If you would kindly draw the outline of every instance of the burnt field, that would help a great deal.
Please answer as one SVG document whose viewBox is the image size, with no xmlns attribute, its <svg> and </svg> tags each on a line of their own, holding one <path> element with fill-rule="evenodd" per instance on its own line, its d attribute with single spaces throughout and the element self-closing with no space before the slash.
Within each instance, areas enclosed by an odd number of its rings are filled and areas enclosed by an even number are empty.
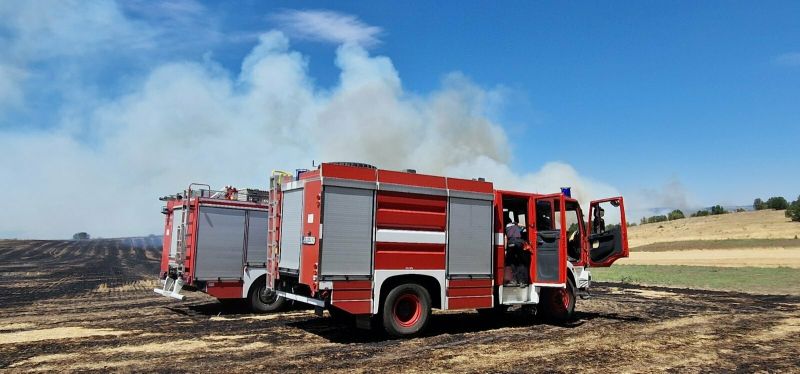
<svg viewBox="0 0 800 374">
<path fill-rule="evenodd" d="M 367 372 L 430 371 L 519 372 L 597 370 L 632 371 L 797 371 L 800 366 L 800 346 L 795 338 L 800 331 L 800 297 L 604 284 L 595 285 L 592 299 L 578 301 L 579 319 L 568 326 L 551 325 L 521 313 L 510 313 L 501 321 L 486 321 L 473 312 L 436 313 L 425 337 L 408 340 L 390 340 L 379 334 L 343 327 L 302 308 L 274 315 L 254 315 L 234 306 L 225 306 L 200 293 L 190 293 L 185 303 L 153 294 L 161 246 L 155 238 L 80 241 L 0 241 L 0 371 L 153 371 L 176 372 L 219 371 L 363 371 Z"/>
</svg>

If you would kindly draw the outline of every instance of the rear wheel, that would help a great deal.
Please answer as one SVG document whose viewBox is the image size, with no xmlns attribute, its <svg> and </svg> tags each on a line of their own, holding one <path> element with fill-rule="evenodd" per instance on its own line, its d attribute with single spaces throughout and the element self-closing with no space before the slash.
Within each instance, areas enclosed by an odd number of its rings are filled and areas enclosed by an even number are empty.
<svg viewBox="0 0 800 374">
<path fill-rule="evenodd" d="M 273 290 L 266 290 L 266 283 L 262 280 L 253 286 L 250 292 L 249 299 L 249 303 L 252 311 L 258 313 L 273 312 L 282 310 L 286 304 L 286 301 L 284 297 L 280 296 Z"/>
<path fill-rule="evenodd" d="M 427 290 L 420 285 L 411 283 L 412 284 L 405 284 L 395 287 L 387 296 L 384 303 L 382 311 L 382 319 L 385 330 L 391 335 L 398 337 L 410 337 L 418 334 L 423 331 L 427 324 L 431 313 L 431 299 Z"/>
<path fill-rule="evenodd" d="M 565 288 L 542 288 L 541 310 L 545 317 L 552 319 L 559 322 L 566 322 L 574 319 L 574 314 L 576 299 L 576 292 L 572 281 L 568 281 Z"/>
</svg>

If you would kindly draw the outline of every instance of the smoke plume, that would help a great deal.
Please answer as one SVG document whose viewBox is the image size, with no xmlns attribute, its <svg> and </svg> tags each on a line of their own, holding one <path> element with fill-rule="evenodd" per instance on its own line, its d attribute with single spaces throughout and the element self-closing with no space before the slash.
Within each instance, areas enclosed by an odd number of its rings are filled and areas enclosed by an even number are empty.
<svg viewBox="0 0 800 374">
<path fill-rule="evenodd" d="M 404 89 L 399 74 L 388 57 L 371 55 L 364 47 L 350 42 L 337 46 L 335 64 L 341 70 L 339 82 L 332 88 L 318 87 L 309 73 L 308 58 L 290 47 L 290 40 L 279 30 L 262 34 L 235 74 L 208 58 L 201 62 L 183 61 L 158 64 L 139 82 L 113 97 L 92 101 L 92 106 L 61 109 L 55 125 L 45 130 L 18 131 L 0 130 L 0 180 L 5 181 L 6 193 L 0 218 L 0 237 L 64 238 L 79 230 L 106 237 L 161 233 L 163 221 L 157 196 L 177 192 L 192 182 L 206 182 L 217 188 L 227 184 L 266 189 L 270 170 L 309 167 L 312 160 L 345 160 L 365 162 L 389 169 L 413 168 L 421 172 L 464 177 L 485 177 L 503 188 L 556 193 L 559 186 L 570 185 L 583 203 L 596 196 L 616 194 L 614 187 L 580 176 L 571 166 L 560 162 L 547 163 L 536 173 L 520 174 L 511 169 L 513 150 L 502 126 L 488 116 L 502 95 L 496 90 L 480 87 L 459 73 L 448 74 L 435 91 L 420 95 Z M 22 99 L 18 91 L 3 92 L 17 103 Z"/>
</svg>

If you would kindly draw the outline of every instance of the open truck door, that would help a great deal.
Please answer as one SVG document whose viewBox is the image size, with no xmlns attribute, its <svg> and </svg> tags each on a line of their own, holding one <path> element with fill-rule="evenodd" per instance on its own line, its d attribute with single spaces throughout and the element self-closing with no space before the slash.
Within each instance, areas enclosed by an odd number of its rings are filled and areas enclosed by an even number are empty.
<svg viewBox="0 0 800 374">
<path fill-rule="evenodd" d="M 531 264 L 531 278 L 534 284 L 550 283 L 557 284 L 566 284 L 566 252 L 567 234 L 565 212 L 565 200 L 563 194 L 553 194 L 530 199 L 533 205 L 529 211 L 535 212 L 532 228 L 531 245 L 534 249 Z"/>
<path fill-rule="evenodd" d="M 627 225 L 624 208 L 624 202 L 622 197 L 614 197 L 590 202 L 588 224 L 586 228 L 589 247 L 588 252 L 588 262 L 591 267 L 609 267 L 618 259 L 628 257 L 629 253 L 627 234 Z M 618 216 L 620 224 L 605 224 L 606 217 L 615 221 Z"/>
</svg>

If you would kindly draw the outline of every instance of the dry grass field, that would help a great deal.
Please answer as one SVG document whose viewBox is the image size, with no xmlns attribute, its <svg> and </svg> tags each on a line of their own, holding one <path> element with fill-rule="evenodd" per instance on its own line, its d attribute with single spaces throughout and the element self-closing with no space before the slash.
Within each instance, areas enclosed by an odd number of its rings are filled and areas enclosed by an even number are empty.
<svg viewBox="0 0 800 374">
<path fill-rule="evenodd" d="M 159 244 L 150 239 L 63 241 L 0 241 L 0 372 L 125 371 L 194 372 L 562 372 L 591 371 L 654 372 L 756 371 L 789 372 L 800 368 L 800 348 L 795 339 L 800 330 L 800 296 L 768 295 L 655 287 L 607 283 L 596 286 L 591 299 L 578 301 L 578 320 L 566 326 L 548 324 L 520 312 L 511 312 L 500 321 L 488 321 L 469 311 L 435 315 L 426 336 L 409 340 L 389 340 L 384 335 L 344 327 L 301 308 L 273 315 L 254 315 L 242 310 L 227 308 L 201 293 L 190 293 L 187 301 L 180 302 L 155 295 L 151 290 L 158 266 Z"/>
<path fill-rule="evenodd" d="M 629 245 L 634 248 L 656 243 L 695 241 L 738 240 L 749 239 L 793 239 L 800 236 L 800 223 L 792 222 L 784 216 L 784 211 L 763 210 L 758 211 L 735 213 L 711 216 L 690 218 L 658 223 L 641 225 L 629 228 Z"/>
<path fill-rule="evenodd" d="M 642 225 L 629 228 L 629 243 L 632 248 L 630 257 L 617 263 L 621 265 L 679 265 L 702 266 L 743 267 L 779 267 L 800 268 L 800 227 L 800 223 L 792 222 L 784 216 L 784 211 L 763 210 L 704 217 L 689 218 L 667 222 Z"/>
<path fill-rule="evenodd" d="M 594 274 L 597 280 L 650 285 L 663 285 L 696 289 L 729 290 L 773 294 L 787 294 L 800 295 L 800 241 L 800 223 L 784 218 L 784 211 L 766 211 L 734 213 L 716 216 L 689 218 L 667 222 L 648 224 L 629 228 L 630 257 L 617 261 L 613 267 L 606 269 L 595 269 Z"/>
</svg>

